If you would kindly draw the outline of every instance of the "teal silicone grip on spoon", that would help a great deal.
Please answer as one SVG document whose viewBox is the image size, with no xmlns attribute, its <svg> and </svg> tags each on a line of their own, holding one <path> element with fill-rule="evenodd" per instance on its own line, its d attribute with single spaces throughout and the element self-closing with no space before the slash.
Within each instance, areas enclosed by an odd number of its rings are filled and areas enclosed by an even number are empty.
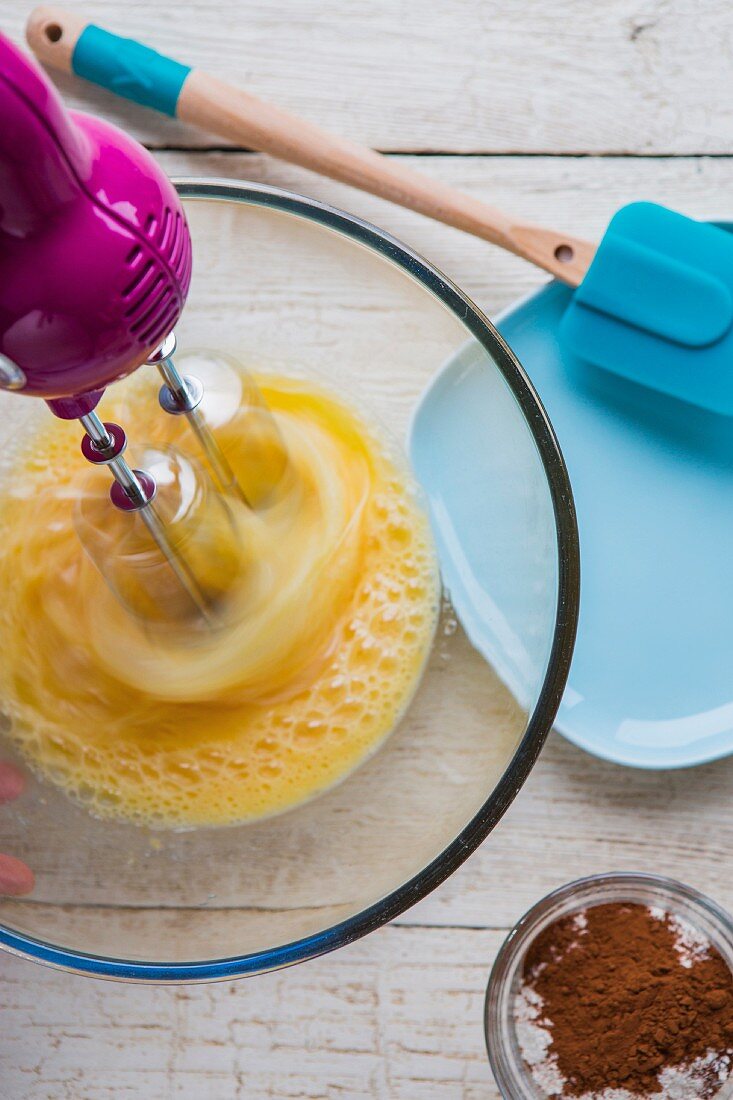
<svg viewBox="0 0 733 1100">
<path fill-rule="evenodd" d="M 120 96 L 174 117 L 182 87 L 191 70 L 190 66 L 182 64 L 134 40 L 113 34 L 90 23 L 82 31 L 71 53 L 71 71 L 77 75 L 106 88 Z"/>
</svg>

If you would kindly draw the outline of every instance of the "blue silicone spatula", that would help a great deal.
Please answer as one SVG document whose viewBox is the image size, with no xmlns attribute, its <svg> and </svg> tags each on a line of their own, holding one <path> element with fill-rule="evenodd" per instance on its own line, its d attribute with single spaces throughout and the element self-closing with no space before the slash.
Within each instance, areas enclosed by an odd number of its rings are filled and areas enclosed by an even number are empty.
<svg viewBox="0 0 733 1100">
<path fill-rule="evenodd" d="M 691 403 L 733 415 L 733 244 L 728 233 L 649 203 L 635 203 L 618 211 L 597 248 L 589 242 L 521 221 L 363 147 L 330 134 L 239 89 L 58 9 L 42 7 L 33 11 L 27 27 L 28 42 L 42 61 L 86 78 L 126 98 L 217 133 L 244 146 L 262 151 L 385 198 L 478 236 L 523 257 L 577 290 L 569 301 L 560 337 L 581 359 Z"/>
</svg>

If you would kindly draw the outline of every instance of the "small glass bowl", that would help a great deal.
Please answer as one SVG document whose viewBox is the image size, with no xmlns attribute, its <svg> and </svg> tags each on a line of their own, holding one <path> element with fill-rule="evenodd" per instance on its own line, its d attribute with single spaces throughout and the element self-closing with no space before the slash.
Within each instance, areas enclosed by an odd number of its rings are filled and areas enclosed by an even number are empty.
<svg viewBox="0 0 733 1100">
<path fill-rule="evenodd" d="M 499 952 L 491 972 L 486 994 L 484 1024 L 489 1061 L 498 1086 L 505 1100 L 547 1100 L 549 1094 L 538 1088 L 522 1056 L 517 1036 L 513 1009 L 527 951 L 538 935 L 557 920 L 589 907 L 609 902 L 633 902 L 652 907 L 658 907 L 687 921 L 707 937 L 733 971 L 733 920 L 729 914 L 710 899 L 693 888 L 664 877 L 638 873 L 609 873 L 580 879 L 557 889 L 536 903 L 512 929 Z M 733 1094 L 733 1076 L 716 1095 L 715 1100 L 728 1100 Z"/>
</svg>

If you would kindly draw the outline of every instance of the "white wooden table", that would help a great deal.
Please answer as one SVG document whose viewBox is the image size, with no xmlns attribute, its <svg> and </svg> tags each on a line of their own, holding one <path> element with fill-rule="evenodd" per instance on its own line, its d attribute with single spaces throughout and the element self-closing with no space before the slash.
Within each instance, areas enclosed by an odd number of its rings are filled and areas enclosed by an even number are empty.
<svg viewBox="0 0 733 1100">
<path fill-rule="evenodd" d="M 654 870 L 687 880 L 733 908 L 733 879 L 725 862 L 733 840 L 733 760 L 687 772 L 648 775 L 599 763 L 554 737 L 516 803 L 491 838 L 448 883 L 395 924 L 330 957 L 281 973 L 234 984 L 151 990 L 68 977 L 8 958 L 0 958 L 0 1097 L 4 1100 L 225 1100 L 298 1097 L 397 1100 L 497 1098 L 484 1053 L 481 1014 L 488 969 L 507 928 L 543 892 L 581 874 L 612 869 Z M 598 235 L 616 207 L 635 198 L 658 199 L 697 217 L 731 216 L 733 207 L 733 9 L 727 0 L 450 0 L 441 3 L 395 0 L 90 0 L 85 9 L 93 19 L 212 71 L 500 205 L 591 238 Z M 75 103 L 119 121 L 154 148 L 168 171 L 265 180 L 326 199 L 380 223 L 443 267 L 490 315 L 539 282 L 540 276 L 525 264 L 449 229 L 254 154 L 239 151 L 66 79 L 62 89 Z M 17 0 L 0 0 L 0 25 L 20 41 L 27 6 Z"/>
</svg>

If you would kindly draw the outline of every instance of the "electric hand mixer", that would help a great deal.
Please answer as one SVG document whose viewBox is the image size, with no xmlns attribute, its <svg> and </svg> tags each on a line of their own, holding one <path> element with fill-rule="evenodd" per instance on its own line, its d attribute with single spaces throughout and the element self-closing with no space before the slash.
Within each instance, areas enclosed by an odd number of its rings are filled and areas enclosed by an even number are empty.
<svg viewBox="0 0 733 1100">
<path fill-rule="evenodd" d="M 106 386 L 128 375 L 146 362 L 156 364 L 164 379 L 159 401 L 167 412 L 189 417 L 220 490 L 237 490 L 231 471 L 199 409 L 204 388 L 195 377 L 182 377 L 175 366 L 173 328 L 185 303 L 191 276 L 191 243 L 185 215 L 174 187 L 149 154 L 128 136 L 100 119 L 66 110 L 47 77 L 0 33 L 0 388 L 45 398 L 56 417 L 79 420 L 85 430 L 81 452 L 90 463 L 108 466 L 114 479 L 109 497 L 116 509 L 139 514 L 163 556 L 199 612 L 208 619 L 207 600 L 185 560 L 174 550 L 156 506 L 156 481 L 150 471 L 132 468 L 125 459 L 126 433 L 118 423 L 103 423 L 95 411 Z"/>
</svg>

